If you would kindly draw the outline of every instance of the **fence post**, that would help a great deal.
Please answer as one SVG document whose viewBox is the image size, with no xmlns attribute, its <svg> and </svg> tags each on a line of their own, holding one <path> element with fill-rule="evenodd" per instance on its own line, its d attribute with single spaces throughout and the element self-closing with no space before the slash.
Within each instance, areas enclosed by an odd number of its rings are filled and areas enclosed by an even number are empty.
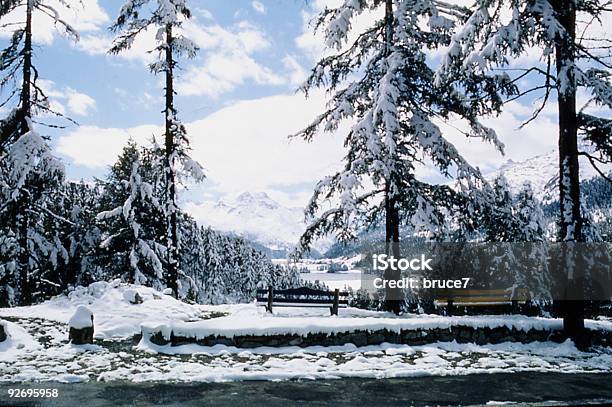
<svg viewBox="0 0 612 407">
<path fill-rule="evenodd" d="M 338 315 L 339 301 L 339 289 L 335 289 L 334 292 L 334 296 L 333 305 L 331 310 L 331 314 L 334 315 Z"/>
<path fill-rule="evenodd" d="M 273 313 L 273 290 L 272 286 L 269 286 L 268 289 L 268 299 L 267 306 L 266 308 L 268 312 Z"/>
</svg>

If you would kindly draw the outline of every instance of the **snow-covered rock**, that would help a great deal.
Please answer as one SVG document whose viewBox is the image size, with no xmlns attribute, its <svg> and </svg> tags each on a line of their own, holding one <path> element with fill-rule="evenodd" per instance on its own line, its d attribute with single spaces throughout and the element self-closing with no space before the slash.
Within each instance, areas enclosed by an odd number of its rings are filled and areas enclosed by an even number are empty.
<svg viewBox="0 0 612 407">
<path fill-rule="evenodd" d="M 171 288 L 167 288 L 163 290 L 163 294 L 166 295 L 172 296 L 173 294 L 173 290 Z"/>
<path fill-rule="evenodd" d="M 94 319 L 93 314 L 85 305 L 79 305 L 74 314 L 70 319 L 68 323 L 69 327 L 69 339 L 72 344 L 77 345 L 93 344 L 94 328 Z"/>
<path fill-rule="evenodd" d="M 8 336 L 8 332 L 7 325 L 5 321 L 0 320 L 0 342 L 2 342 L 6 340 Z"/>
<path fill-rule="evenodd" d="M 79 305 L 76 309 L 75 313 L 73 315 L 68 322 L 69 328 L 81 329 L 86 328 L 93 327 L 93 314 L 87 307 L 83 305 Z"/>
<path fill-rule="evenodd" d="M 138 292 L 139 291 L 133 290 L 125 290 L 123 294 L 123 298 L 127 301 L 132 304 L 141 304 L 143 303 L 143 299 Z"/>
</svg>

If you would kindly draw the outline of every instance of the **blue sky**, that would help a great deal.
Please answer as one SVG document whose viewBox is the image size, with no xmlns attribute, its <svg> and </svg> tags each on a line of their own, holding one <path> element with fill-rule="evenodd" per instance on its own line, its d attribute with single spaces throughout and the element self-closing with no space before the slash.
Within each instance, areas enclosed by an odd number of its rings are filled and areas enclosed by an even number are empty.
<svg viewBox="0 0 612 407">
<path fill-rule="evenodd" d="M 264 191 L 285 205 L 304 205 L 316 181 L 339 166 L 342 155 L 342 136 L 323 135 L 312 144 L 296 141 L 289 142 L 287 137 L 309 123 L 324 108 L 325 98 L 324 92 L 315 92 L 309 100 L 294 92 L 323 50 L 321 37 L 313 34 L 308 21 L 325 5 L 333 5 L 338 0 L 231 0 L 191 0 L 189 4 L 195 14 L 192 21 L 185 25 L 185 33 L 201 47 L 197 59 L 182 62 L 183 69 L 177 81 L 179 116 L 187 126 L 194 150 L 193 154 L 207 169 L 209 179 L 184 196 L 196 206 L 205 201 L 234 196 L 246 190 L 253 192 Z M 70 179 L 102 177 L 129 137 L 145 144 L 152 135 L 161 135 L 163 95 L 160 79 L 150 74 L 146 66 L 152 56 L 146 52 L 154 46 L 151 32 L 134 44 L 134 50 L 119 56 L 106 55 L 112 37 L 108 27 L 116 16 L 120 2 L 115 0 L 84 0 L 84 9 L 66 13 L 64 17 L 78 29 L 82 39 L 77 43 L 62 36 L 49 23 L 41 19 L 36 20 L 36 59 L 53 105 L 81 123 L 60 131 L 49 131 L 56 152 L 65 162 Z M 486 172 L 492 171 L 510 158 L 517 161 L 550 151 L 555 145 L 554 104 L 532 125 L 520 131 L 518 127 L 531 110 L 530 101 L 509 104 L 503 116 L 491 122 L 507 146 L 507 157 L 502 157 L 490 146 L 463 138 L 451 127 L 446 128 L 450 138 L 471 162 Z M 354 25 L 357 30 L 368 25 L 374 16 L 361 16 Z M 437 178 L 424 167 L 421 176 L 430 179 Z M 6 33 L 0 33 L 0 41 L 6 42 Z"/>
</svg>

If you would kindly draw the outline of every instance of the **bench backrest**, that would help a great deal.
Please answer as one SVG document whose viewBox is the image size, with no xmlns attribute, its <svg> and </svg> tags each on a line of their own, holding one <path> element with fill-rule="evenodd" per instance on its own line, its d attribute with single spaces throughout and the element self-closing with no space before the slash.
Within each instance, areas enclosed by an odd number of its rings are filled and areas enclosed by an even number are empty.
<svg viewBox="0 0 612 407">
<path fill-rule="evenodd" d="M 451 302 L 456 305 L 480 305 L 503 304 L 515 302 L 525 302 L 530 300 L 529 292 L 527 288 L 519 288 L 514 290 L 510 289 L 491 289 L 451 290 L 440 291 L 435 298 L 437 304 Z"/>
<path fill-rule="evenodd" d="M 295 306 L 308 306 L 308 304 L 313 304 L 328 305 L 333 304 L 335 296 L 335 291 L 318 290 L 307 287 L 301 287 L 296 289 L 276 290 L 271 291 L 273 296 L 272 300 L 275 305 L 279 304 L 295 304 Z M 265 289 L 258 289 L 256 294 L 257 302 L 260 303 L 267 303 L 269 300 L 269 290 Z M 338 292 L 339 298 L 338 303 L 340 307 L 346 307 L 348 304 L 348 292 Z"/>
</svg>

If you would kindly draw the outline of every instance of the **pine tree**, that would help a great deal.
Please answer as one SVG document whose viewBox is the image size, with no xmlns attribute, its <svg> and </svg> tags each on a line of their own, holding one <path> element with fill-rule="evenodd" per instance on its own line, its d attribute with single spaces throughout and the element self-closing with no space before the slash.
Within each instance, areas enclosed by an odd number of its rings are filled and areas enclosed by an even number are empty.
<svg viewBox="0 0 612 407">
<path fill-rule="evenodd" d="M 467 163 L 452 144 L 445 139 L 436 121 L 456 117 L 463 119 L 468 125 L 470 135 L 493 143 L 502 149 L 493 131 L 483 126 L 477 119 L 477 115 L 493 112 L 499 107 L 481 104 L 477 99 L 466 99 L 458 87 L 434 87 L 432 68 L 428 65 L 425 52 L 449 43 L 456 15 L 461 14 L 463 9 L 440 2 L 396 0 L 363 1 L 345 0 L 339 8 L 323 10 L 318 20 L 317 29 L 325 28 L 326 45 L 337 53 L 319 60 L 302 89 L 307 93 L 315 88 L 323 87 L 334 93 L 326 110 L 310 126 L 295 135 L 309 141 L 321 130 L 335 133 L 342 121 L 352 121 L 352 128 L 344 140 L 347 151 L 343 170 L 319 182 L 307 209 L 307 215 L 313 219 L 301 239 L 298 252 L 306 251 L 316 237 L 335 231 L 339 240 L 354 239 L 361 227 L 374 224 L 379 216 L 384 216 L 387 252 L 399 258 L 400 225 L 413 222 L 434 237 L 445 236 L 448 215 L 464 211 L 467 215 L 458 219 L 468 222 L 487 200 L 480 172 Z M 456 188 L 425 183 L 416 177 L 415 168 L 425 162 L 430 162 L 445 176 L 456 178 Z M 376 21 L 351 44 L 347 38 L 354 30 L 351 24 L 356 15 L 384 8 L 384 17 Z M 387 290 L 385 306 L 391 311 L 400 312 L 399 290 Z M 323 211 L 324 202 L 331 200 L 338 205 Z M 387 271 L 387 279 L 398 279 L 397 272 Z M 503 85 L 503 77 L 490 80 Z M 493 88 L 486 82 L 482 82 L 482 88 Z"/>
<path fill-rule="evenodd" d="M 205 178 L 201 167 L 188 156 L 189 145 L 184 125 L 178 119 L 174 98 L 175 94 L 174 83 L 178 57 L 183 56 L 194 58 L 197 51 L 196 45 L 190 40 L 179 33 L 183 22 L 192 16 L 184 0 L 128 0 L 124 4 L 112 29 L 118 35 L 109 53 L 117 54 L 130 48 L 138 35 L 149 29 L 156 30 L 157 47 L 153 50 L 160 58 L 150 65 L 150 70 L 155 74 L 163 73 L 165 78 L 165 102 L 164 113 L 165 119 L 164 148 L 165 158 L 163 171 L 165 176 L 165 192 L 163 200 L 164 214 L 166 221 L 165 241 L 166 247 L 166 285 L 173 290 L 174 295 L 178 298 L 179 290 L 178 284 L 180 269 L 179 209 L 177 205 L 176 189 L 182 175 L 188 175 L 198 180 Z"/>
<path fill-rule="evenodd" d="M 533 80 L 541 78 L 539 83 L 517 92 L 510 100 L 540 91 L 542 95 L 542 102 L 525 124 L 535 119 L 555 93 L 558 110 L 559 180 L 559 224 L 560 240 L 564 242 L 580 242 L 585 240 L 580 198 L 579 155 L 586 156 L 602 176 L 606 176 L 598 165 L 612 161 L 612 121 L 607 118 L 590 115 L 577 108 L 576 94 L 580 87 L 591 96 L 585 107 L 593 103 L 609 109 L 612 105 L 612 85 L 610 81 L 610 39 L 592 34 L 590 29 L 598 24 L 609 10 L 605 1 L 539 0 L 529 2 L 480 0 L 474 5 L 468 18 L 452 39 L 444 63 L 437 76 L 438 83 L 462 82 L 469 87 L 475 75 L 488 75 L 496 68 L 507 66 L 512 58 L 517 58 L 534 49 L 539 49 L 542 64 L 526 67 L 510 81 L 515 84 L 526 78 Z M 564 327 L 571 336 L 578 337 L 584 328 L 582 304 L 568 302 L 564 314 Z M 579 270 L 568 270 L 568 285 L 581 292 Z M 579 150 L 578 135 L 580 131 L 595 148 L 595 153 Z M 577 36 L 577 15 L 583 16 L 586 22 Z"/>
<path fill-rule="evenodd" d="M 5 16 L 23 11 L 24 22 L 5 24 L 4 28 L 14 28 L 9 45 L 0 52 L 0 89 L 2 96 L 0 107 L 11 106 L 12 108 L 6 118 L 0 120 L 0 193 L 3 199 L 0 205 L 0 222 L 11 229 L 18 246 L 18 251 L 12 283 L 17 287 L 17 303 L 30 304 L 36 295 L 45 295 L 46 286 L 56 286 L 55 282 L 44 278 L 45 267 L 45 256 L 50 255 L 51 267 L 57 267 L 55 254 L 63 251 L 54 232 L 42 228 L 56 216 L 49 211 L 47 197 L 51 190 L 61 185 L 63 178 L 63 166 L 52 154 L 45 141 L 34 129 L 35 116 L 41 114 L 63 116 L 50 109 L 48 99 L 38 84 L 39 72 L 35 64 L 32 38 L 35 28 L 32 22 L 34 13 L 44 14 L 73 38 L 78 39 L 76 31 L 65 22 L 49 0 L 5 0 L 0 7 L 0 20 Z M 60 1 L 64 7 L 71 7 L 72 1 Z"/>
</svg>

